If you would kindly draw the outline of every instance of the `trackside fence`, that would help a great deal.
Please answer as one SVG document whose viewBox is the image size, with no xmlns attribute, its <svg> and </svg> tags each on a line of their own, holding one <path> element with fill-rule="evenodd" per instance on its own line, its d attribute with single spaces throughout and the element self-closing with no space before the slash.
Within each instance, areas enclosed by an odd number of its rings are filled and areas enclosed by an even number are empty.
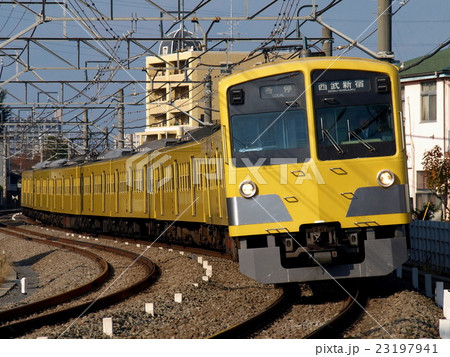
<svg viewBox="0 0 450 357">
<path fill-rule="evenodd" d="M 410 229 L 410 262 L 423 268 L 432 270 L 438 273 L 450 273 L 450 222 L 424 221 L 416 221 L 411 222 Z"/>
</svg>

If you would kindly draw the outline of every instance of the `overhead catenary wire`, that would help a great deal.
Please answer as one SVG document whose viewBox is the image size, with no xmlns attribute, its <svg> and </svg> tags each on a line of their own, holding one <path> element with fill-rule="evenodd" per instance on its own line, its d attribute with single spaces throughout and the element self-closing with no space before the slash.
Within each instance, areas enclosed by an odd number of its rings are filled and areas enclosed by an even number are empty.
<svg viewBox="0 0 450 357">
<path fill-rule="evenodd" d="M 283 22 L 290 16 L 285 14 L 288 10 L 292 12 L 292 7 L 293 1 L 288 1 L 287 3 L 283 3 L 284 9 L 279 12 L 285 16 L 280 18 L 280 24 L 273 25 L 275 29 L 274 33 L 278 33 L 278 37 L 281 37 L 282 33 L 279 26 L 283 27 Z M 100 31 L 93 22 L 87 19 L 87 21 L 82 23 L 84 28 L 88 30 L 94 38 L 100 38 Z M 73 15 L 88 17 L 86 11 L 81 7 L 80 3 L 69 0 L 69 4 L 71 4 L 72 9 L 70 9 Z M 117 58 L 118 48 L 117 42 L 115 47 L 109 46 L 107 41 L 105 44 L 111 55 L 110 64 L 114 59 L 119 65 L 125 61 Z M 109 78 L 113 78 L 115 72 L 117 72 L 119 67 L 116 67 L 114 71 L 110 71 L 105 67 L 99 68 L 95 77 L 98 78 L 104 75 L 108 70 Z M 72 97 L 67 103 L 69 103 L 82 95 L 83 93 L 88 91 L 96 82 L 89 84 L 83 89 Z M 94 100 L 99 99 L 102 92 L 108 85 L 103 84 L 97 89 L 97 93 L 91 98 Z M 92 8 L 88 7 L 89 10 L 92 11 L 99 22 L 108 33 L 109 30 L 108 25 L 103 23 L 102 19 L 97 16 L 99 12 L 95 14 Z M 201 1 L 191 13 L 192 13 L 210 1 Z M 44 120 L 53 114 L 49 113 L 44 116 L 42 122 Z M 70 122 L 77 119 L 77 114 L 73 119 L 69 119 Z M 45 110 L 45 108 L 41 110 L 41 117 Z M 98 120 L 102 120 L 102 115 L 100 115 Z M 205 53 L 202 53 L 197 57 L 199 58 Z M 118 36 L 114 32 L 112 36 Z M 59 109 L 55 109 L 54 113 Z M 73 127 L 70 131 L 74 131 Z M 189 14 L 183 16 L 187 17 Z M 214 46 L 218 46 L 220 42 L 219 43 Z M 291 6 L 290 10 L 289 10 L 289 6 Z M 209 49 L 211 50 L 215 47 Z M 113 108 L 112 112 L 114 112 Z"/>
<path fill-rule="evenodd" d="M 94 38 L 101 40 L 104 33 L 116 38 L 120 37 L 106 18 L 102 16 L 103 12 L 98 9 L 96 3 L 91 0 L 77 1 L 73 0 L 69 0 L 66 9 L 70 7 L 73 14 L 80 18 L 86 18 L 84 28 L 90 28 Z M 265 45 L 259 47 L 259 52 L 255 52 L 253 57 L 245 57 L 240 61 L 236 61 L 230 65 L 235 66 L 251 58 L 255 58 L 263 55 L 262 51 L 267 50 L 275 56 L 280 56 L 275 53 L 277 49 L 284 40 L 291 35 L 285 36 L 293 15 L 298 7 L 300 3 L 290 0 L 284 0 L 280 5 L 279 15 L 277 20 L 273 26 L 273 41 Z M 126 67 L 127 61 L 136 61 L 143 56 L 148 55 L 144 50 L 138 55 L 134 57 L 123 56 L 123 52 L 119 43 L 111 44 L 110 42 L 102 40 L 101 42 L 107 50 L 111 52 L 111 56 L 109 64 L 105 62 L 105 66 L 99 66 L 97 72 L 93 74 L 93 77 L 112 80 L 122 67 Z M 72 102 L 84 95 L 91 97 L 93 101 L 102 101 L 111 96 L 107 91 L 110 86 L 105 83 L 100 83 L 93 81 L 71 98 Z M 184 12 L 177 21 L 185 20 L 194 13 L 211 1 L 200 0 L 191 12 Z M 321 14 L 342 1 L 343 0 L 332 0 L 321 9 L 316 9 L 316 14 Z M 69 122 L 77 122 L 76 110 L 72 111 L 68 111 L 64 108 L 64 115 L 70 118 Z M 98 123 L 104 120 L 109 120 L 101 113 L 96 115 L 92 122 Z M 47 118 L 56 113 L 56 108 L 51 114 L 47 108 L 41 111 L 42 115 Z M 147 95 L 143 95 L 138 102 L 144 104 L 144 100 L 151 97 Z M 267 4 L 263 4 L 258 11 L 264 11 Z M 107 113 L 114 113 L 115 108 L 111 107 Z M 77 128 L 71 127 L 70 132 L 74 132 Z M 117 66 L 111 66 L 112 63 L 121 64 Z M 156 41 L 150 48 L 150 49 L 158 43 Z M 275 4 L 279 1 L 274 1 L 270 5 Z M 229 40 L 224 38 L 223 43 Z M 198 66 L 206 66 L 203 63 Z M 111 123 L 111 118 L 107 123 Z M 200 54 L 198 58 L 203 57 Z M 70 115 L 76 115 L 71 118 Z M 37 115 L 40 114 L 38 110 Z"/>
</svg>

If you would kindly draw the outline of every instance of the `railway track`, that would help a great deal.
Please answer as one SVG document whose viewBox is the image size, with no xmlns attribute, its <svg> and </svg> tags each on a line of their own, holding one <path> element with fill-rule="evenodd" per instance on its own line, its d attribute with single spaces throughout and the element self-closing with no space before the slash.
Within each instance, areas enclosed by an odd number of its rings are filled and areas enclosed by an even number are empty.
<svg viewBox="0 0 450 357">
<path fill-rule="evenodd" d="M 95 311 L 102 309 L 127 298 L 148 287 L 156 281 L 160 273 L 158 267 L 148 259 L 138 254 L 117 248 L 96 244 L 55 237 L 47 234 L 10 226 L 1 229 L 2 232 L 22 239 L 31 240 L 38 243 L 51 245 L 88 254 L 93 259 L 98 259 L 96 255 L 82 248 L 95 249 L 126 257 L 143 267 L 146 272 L 145 276 L 135 283 L 115 292 L 53 312 L 45 312 L 38 316 L 28 317 L 19 321 L 14 321 L 0 326 L 0 338 L 10 338 L 20 336 L 25 332 L 35 328 L 64 321 L 70 318 L 79 316 L 88 310 Z M 95 280 L 76 289 L 30 304 L 3 312 L 4 320 L 0 314 L 0 322 L 9 321 L 17 316 L 24 316 L 56 306 L 63 302 L 97 289 L 106 279 L 109 275 L 108 263 L 100 258 L 99 263 L 103 269 L 101 274 Z"/>
<path fill-rule="evenodd" d="M 345 306 L 336 317 L 332 318 L 319 328 L 305 336 L 304 339 L 335 339 L 342 338 L 344 332 L 359 319 L 367 303 L 368 298 L 364 288 L 360 288 L 351 292 L 349 297 L 346 300 Z"/>
<path fill-rule="evenodd" d="M 291 306 L 293 298 L 295 295 L 295 287 L 292 285 L 286 285 L 281 288 L 281 292 L 278 298 L 261 312 L 242 322 L 208 337 L 208 339 L 232 339 L 249 337 L 260 329 L 267 325 L 287 310 Z"/>
<path fill-rule="evenodd" d="M 254 333 L 268 325 L 290 308 L 295 298 L 298 293 L 298 289 L 293 285 L 285 285 L 282 290 L 283 290 L 278 299 L 265 309 L 258 314 L 236 325 L 215 334 L 209 337 L 211 339 L 225 339 L 251 337 Z M 343 333 L 353 324 L 358 320 L 367 301 L 367 296 L 363 290 L 354 290 L 346 300 L 345 307 L 334 317 L 320 327 L 303 338 L 308 339 L 331 339 L 342 338 Z"/>
<path fill-rule="evenodd" d="M 29 241 L 42 244 L 55 246 L 59 248 L 68 250 L 87 257 L 97 264 L 101 271 L 99 275 L 87 283 L 75 288 L 43 300 L 6 310 L 0 311 L 0 321 L 3 323 L 15 319 L 53 307 L 87 293 L 96 289 L 104 283 L 111 274 L 111 268 L 107 261 L 102 258 L 98 255 L 90 251 L 79 248 L 65 243 L 47 239 L 42 237 L 40 238 L 30 236 L 21 232 L 17 229 L 13 230 L 6 228 L 0 228 L 0 232 L 12 236 Z"/>
<path fill-rule="evenodd" d="M 266 309 L 246 320 L 233 326 L 208 337 L 212 339 L 241 338 L 247 338 L 253 336 L 270 324 L 286 312 L 291 307 L 294 300 L 299 293 L 298 285 L 292 284 L 283 286 L 277 299 L 270 304 Z M 364 298 L 362 293 L 357 291 L 352 294 L 356 299 L 348 298 L 344 309 L 335 317 L 304 338 L 340 338 L 342 334 L 358 317 L 364 304 Z M 50 314 L 46 317 L 33 318 L 29 321 L 9 324 L 0 328 L 0 336 L 12 337 L 23 334 L 24 328 L 28 330 L 37 327 L 47 324 L 48 322 L 55 323 L 54 319 L 66 319 L 73 316 L 77 316 L 85 310 L 90 304 L 86 303 L 69 309 L 67 313 L 63 311 Z M 74 245 L 81 245 L 88 249 L 98 245 L 92 243 L 82 242 L 73 239 L 59 238 L 21 228 L 15 228 L 15 234 L 21 235 L 26 239 L 31 239 L 30 236 L 41 236 L 34 239 L 42 239 L 57 244 L 61 244 L 66 247 Z M 193 249 L 192 252 L 204 254 L 210 254 L 211 252 L 203 250 Z M 97 310 L 101 308 L 96 302 L 95 306 L 91 306 L 91 308 Z M 176 250 L 177 248 L 189 251 L 186 247 L 172 247 Z M 228 258 L 220 253 L 214 254 L 223 258 Z M 105 307 L 109 304 L 115 303 L 114 301 L 106 302 Z M 15 331 L 22 331 L 14 335 Z M 3 320 L 0 314 L 0 321 L 4 321 Z M 113 238 L 117 241 L 122 239 Z M 28 309 L 32 312 L 32 307 Z M 102 236 L 99 238 L 107 238 Z M 156 244 L 163 246 L 163 244 Z M 118 248 L 111 248 L 115 250 Z"/>
</svg>

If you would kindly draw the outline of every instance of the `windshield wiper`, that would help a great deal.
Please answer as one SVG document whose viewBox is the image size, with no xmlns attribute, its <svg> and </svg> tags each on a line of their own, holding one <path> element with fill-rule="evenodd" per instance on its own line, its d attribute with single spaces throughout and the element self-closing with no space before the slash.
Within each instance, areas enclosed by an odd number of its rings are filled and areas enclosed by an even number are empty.
<svg viewBox="0 0 450 357">
<path fill-rule="evenodd" d="M 354 137 L 360 142 L 371 152 L 375 152 L 377 150 L 366 141 L 353 131 L 351 130 L 349 130 L 348 133 L 349 134 Z"/>
<path fill-rule="evenodd" d="M 329 133 L 327 129 L 322 128 L 322 134 L 324 134 L 329 140 L 332 144 L 333 146 L 339 154 L 343 154 L 344 152 L 342 149 L 334 139 L 330 133 Z"/>
</svg>

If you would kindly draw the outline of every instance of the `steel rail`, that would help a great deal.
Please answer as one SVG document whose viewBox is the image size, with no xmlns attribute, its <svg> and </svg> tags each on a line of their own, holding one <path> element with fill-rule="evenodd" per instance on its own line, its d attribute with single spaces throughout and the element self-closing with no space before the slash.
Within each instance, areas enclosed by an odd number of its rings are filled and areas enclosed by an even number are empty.
<svg viewBox="0 0 450 357">
<path fill-rule="evenodd" d="M 33 232 L 25 229 L 18 229 L 31 234 L 46 237 L 48 242 L 62 242 L 66 247 L 69 245 L 78 245 L 86 247 L 98 249 L 127 257 L 144 266 L 147 273 L 144 277 L 137 282 L 119 291 L 70 307 L 55 312 L 51 312 L 40 316 L 29 318 L 25 320 L 0 326 L 0 338 L 10 338 L 19 336 L 32 329 L 38 328 L 47 325 L 52 325 L 66 320 L 70 318 L 79 317 L 88 311 L 91 312 L 96 311 L 128 298 L 150 286 L 157 280 L 160 274 L 159 268 L 150 260 L 138 254 L 120 249 L 92 243 L 88 243 L 62 238 L 57 238 L 37 232 Z"/>
<path fill-rule="evenodd" d="M 323 325 L 303 338 L 306 339 L 331 339 L 342 338 L 342 333 L 352 325 L 361 315 L 367 303 L 368 298 L 366 294 L 362 289 L 358 289 L 356 292 L 347 298 L 345 307 L 338 315 L 331 319 Z"/>
<path fill-rule="evenodd" d="M 282 312 L 292 305 L 294 290 L 291 285 L 283 285 L 282 292 L 272 304 L 259 313 L 240 323 L 228 328 L 206 338 L 209 339 L 232 339 L 249 337 L 282 314 Z"/>
<path fill-rule="evenodd" d="M 40 300 L 35 302 L 9 309 L 0 311 L 0 322 L 2 323 L 44 310 L 83 295 L 96 289 L 100 286 L 107 280 L 111 273 L 110 267 L 107 261 L 96 254 L 89 251 L 65 244 L 40 238 L 35 238 L 3 228 L 0 228 L 0 232 L 22 239 L 40 244 L 51 245 L 75 252 L 88 258 L 95 262 L 101 270 L 101 273 L 96 277 L 90 281 L 80 286 L 45 299 Z"/>
</svg>

